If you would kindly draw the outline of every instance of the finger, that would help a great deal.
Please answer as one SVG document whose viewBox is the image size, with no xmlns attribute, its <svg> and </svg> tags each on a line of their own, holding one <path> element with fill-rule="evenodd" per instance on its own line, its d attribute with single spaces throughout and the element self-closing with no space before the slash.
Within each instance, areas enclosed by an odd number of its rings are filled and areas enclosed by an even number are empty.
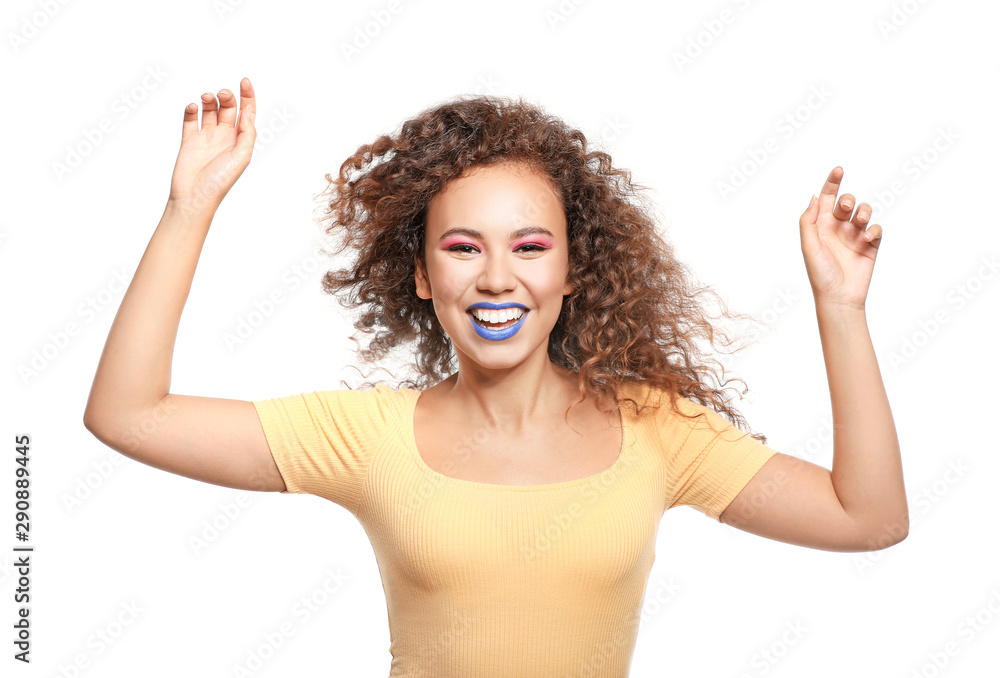
<svg viewBox="0 0 1000 678">
<path fill-rule="evenodd" d="M 218 98 L 220 103 L 220 107 L 218 111 L 218 125 L 234 125 L 237 116 L 236 105 L 236 100 L 232 93 L 227 88 L 219 91 Z"/>
<path fill-rule="evenodd" d="M 198 104 L 190 103 L 185 107 L 182 128 L 182 140 L 186 137 L 198 130 Z"/>
<path fill-rule="evenodd" d="M 211 125 L 217 125 L 217 102 L 215 96 L 210 93 L 204 93 L 202 96 L 202 130 Z"/>
<path fill-rule="evenodd" d="M 863 239 L 868 242 L 877 249 L 881 242 L 883 231 L 881 226 L 877 224 L 873 224 L 864 234 Z"/>
<path fill-rule="evenodd" d="M 854 206 L 855 200 L 854 196 L 850 194 L 843 194 L 836 203 L 833 213 L 834 218 L 841 221 L 845 221 L 850 220 Z"/>
<path fill-rule="evenodd" d="M 800 238 L 803 251 L 814 251 L 818 246 L 818 237 L 816 223 L 818 215 L 818 206 L 819 202 L 816 196 L 812 196 L 809 205 L 804 213 L 800 216 Z"/>
<path fill-rule="evenodd" d="M 867 203 L 862 202 L 858 206 L 854 216 L 853 223 L 857 226 L 863 228 L 868 225 L 869 220 L 871 216 L 872 210 L 871 206 Z"/>
<path fill-rule="evenodd" d="M 808 206 L 802 214 L 800 220 L 800 224 L 811 223 L 815 223 L 818 217 L 818 206 L 819 202 L 817 197 L 814 194 L 810 199 Z"/>
<path fill-rule="evenodd" d="M 238 126 L 238 134 L 236 144 L 240 151 L 250 156 L 256 137 L 256 129 L 254 125 L 255 109 L 255 101 L 253 88 L 248 78 L 244 78 L 241 82 L 241 103 Z"/>
<path fill-rule="evenodd" d="M 844 173 L 843 169 L 837 165 L 830 173 L 819 194 L 820 212 L 832 212 Z"/>
<path fill-rule="evenodd" d="M 256 106 L 255 91 L 249 78 L 245 77 L 241 80 L 240 87 L 240 109 L 249 111 L 251 114 L 249 117 L 249 122 L 254 123 L 256 116 Z"/>
</svg>

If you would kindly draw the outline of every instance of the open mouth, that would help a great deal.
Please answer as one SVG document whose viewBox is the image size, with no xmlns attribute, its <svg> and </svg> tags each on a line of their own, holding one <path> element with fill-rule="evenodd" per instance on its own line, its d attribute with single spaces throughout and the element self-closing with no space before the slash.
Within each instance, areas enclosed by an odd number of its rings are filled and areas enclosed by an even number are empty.
<svg viewBox="0 0 1000 678">
<path fill-rule="evenodd" d="M 522 312 L 520 316 L 508 319 L 499 320 L 496 322 L 491 322 L 493 321 L 479 318 L 471 311 L 467 312 L 472 318 L 475 323 L 481 327 L 492 330 L 499 330 L 511 327 L 518 323 L 526 312 Z"/>
<path fill-rule="evenodd" d="M 482 338 L 494 341 L 498 341 L 508 339 L 516 334 L 523 324 L 529 311 L 525 308 L 518 306 L 502 308 L 474 308 L 467 311 L 474 329 Z"/>
</svg>

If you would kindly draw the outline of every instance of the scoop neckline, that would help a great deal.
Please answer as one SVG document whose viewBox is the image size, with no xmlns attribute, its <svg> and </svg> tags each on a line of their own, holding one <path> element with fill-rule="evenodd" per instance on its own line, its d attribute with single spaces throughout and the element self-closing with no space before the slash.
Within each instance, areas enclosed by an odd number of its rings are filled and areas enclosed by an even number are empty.
<svg viewBox="0 0 1000 678">
<path fill-rule="evenodd" d="M 631 441 L 627 441 L 625 433 L 632 423 L 620 401 L 618 405 L 621 428 L 621 444 L 618 456 L 608 468 L 585 477 L 550 483 L 523 485 L 479 482 L 448 476 L 430 467 L 423 459 L 417 446 L 414 426 L 416 405 L 422 392 L 416 389 L 404 388 L 407 398 L 407 406 L 404 413 L 404 426 L 407 446 L 411 457 L 416 465 L 423 473 L 436 481 L 483 490 L 506 492 L 532 492 L 564 489 L 592 483 L 616 472 L 634 443 L 634 435 Z"/>
</svg>

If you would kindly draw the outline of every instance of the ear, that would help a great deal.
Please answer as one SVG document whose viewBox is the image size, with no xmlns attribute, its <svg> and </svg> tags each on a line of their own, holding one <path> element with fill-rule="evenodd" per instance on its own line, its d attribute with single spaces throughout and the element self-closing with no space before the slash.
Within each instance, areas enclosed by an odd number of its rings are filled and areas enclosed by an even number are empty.
<svg viewBox="0 0 1000 678">
<path fill-rule="evenodd" d="M 422 299 L 432 299 L 432 294 L 428 278 L 424 264 L 419 257 L 415 261 L 415 281 L 417 296 Z"/>
<path fill-rule="evenodd" d="M 575 290 L 575 286 L 567 280 L 564 286 L 563 295 L 565 296 L 571 294 Z"/>
</svg>

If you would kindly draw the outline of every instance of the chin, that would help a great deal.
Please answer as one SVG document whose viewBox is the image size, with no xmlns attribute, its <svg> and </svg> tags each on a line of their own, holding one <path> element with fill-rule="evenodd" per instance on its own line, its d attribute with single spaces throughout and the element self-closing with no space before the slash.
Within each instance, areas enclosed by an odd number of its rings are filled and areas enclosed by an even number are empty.
<svg viewBox="0 0 1000 678">
<path fill-rule="evenodd" d="M 537 351 L 542 351 L 547 361 L 547 341 L 543 346 L 532 349 L 522 346 L 516 347 L 511 345 L 501 346 L 477 346 L 471 351 L 460 351 L 456 346 L 456 352 L 459 356 L 459 367 L 465 366 L 486 370 L 510 370 L 530 361 Z"/>
</svg>

